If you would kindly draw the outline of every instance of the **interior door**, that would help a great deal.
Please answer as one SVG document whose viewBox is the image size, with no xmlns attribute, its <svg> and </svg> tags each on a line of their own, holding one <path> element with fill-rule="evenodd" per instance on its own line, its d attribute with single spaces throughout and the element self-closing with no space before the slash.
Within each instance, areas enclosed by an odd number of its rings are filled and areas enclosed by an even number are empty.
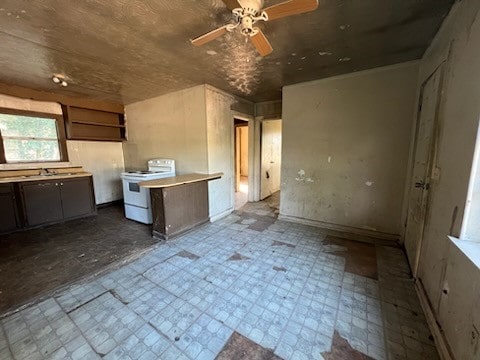
<svg viewBox="0 0 480 360">
<path fill-rule="evenodd" d="M 282 132 L 282 125 L 281 120 L 269 120 L 262 122 L 261 153 L 261 200 L 262 200 L 280 190 L 281 158 Z"/>
<path fill-rule="evenodd" d="M 415 142 L 415 146 L 414 161 L 410 187 L 406 229 L 405 236 L 405 246 L 408 258 L 414 275 L 416 275 L 418 262 L 426 219 L 429 187 L 434 164 L 436 144 L 435 127 L 441 94 L 442 78 L 442 68 L 440 67 L 427 81 L 424 85 L 421 97 L 421 105 L 419 112 Z"/>
<path fill-rule="evenodd" d="M 240 187 L 241 177 L 240 173 L 241 165 L 241 161 L 240 157 L 241 153 L 241 128 L 237 125 L 235 128 L 235 191 L 238 192 L 240 191 Z"/>
</svg>

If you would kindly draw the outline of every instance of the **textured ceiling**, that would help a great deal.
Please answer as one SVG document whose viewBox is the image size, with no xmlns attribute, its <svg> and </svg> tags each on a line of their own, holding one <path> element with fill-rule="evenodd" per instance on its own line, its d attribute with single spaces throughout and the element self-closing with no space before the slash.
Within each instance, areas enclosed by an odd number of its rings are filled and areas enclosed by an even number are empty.
<svg viewBox="0 0 480 360">
<path fill-rule="evenodd" d="M 250 43 L 237 33 L 230 33 L 218 40 L 199 48 L 193 47 L 188 40 L 229 22 L 230 14 L 220 0 L 34 0 L 0 0 L 0 82 L 95 99 L 129 103 L 200 84 L 207 83 L 231 93 L 256 102 L 281 99 L 281 86 L 420 58 L 451 7 L 453 0 L 320 0 L 319 8 L 316 12 L 260 24 L 275 50 L 266 58 L 259 57 Z M 68 88 L 59 88 L 51 82 L 52 73 L 63 73 L 69 78 Z M 268 6 L 282 1 L 266 0 Z"/>
</svg>

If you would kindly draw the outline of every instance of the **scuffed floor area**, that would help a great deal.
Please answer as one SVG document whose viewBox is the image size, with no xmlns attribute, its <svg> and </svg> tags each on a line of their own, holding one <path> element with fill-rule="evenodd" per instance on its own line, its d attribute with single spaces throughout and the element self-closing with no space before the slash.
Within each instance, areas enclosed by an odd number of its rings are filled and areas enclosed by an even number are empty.
<svg viewBox="0 0 480 360">
<path fill-rule="evenodd" d="M 16 307 L 61 286 L 102 270 L 109 265 L 126 258 L 139 256 L 144 251 L 152 247 L 156 242 L 151 236 L 151 231 L 148 227 L 130 220 L 124 219 L 123 204 L 99 209 L 97 216 L 68 222 L 47 227 L 13 234 L 0 236 L 0 313 L 4 313 L 9 309 Z"/>
<path fill-rule="evenodd" d="M 248 177 L 243 176 L 240 178 L 240 182 L 239 191 L 235 192 L 235 200 L 234 209 L 237 210 L 241 209 L 248 201 Z"/>
<path fill-rule="evenodd" d="M 317 228 L 277 221 L 274 197 L 270 203 L 248 204 L 234 214 L 216 223 L 205 225 L 194 231 L 159 246 L 136 261 L 87 282 L 79 283 L 34 305 L 1 319 L 0 340 L 0 359 L 7 359 L 216 359 L 284 359 L 438 359 L 437 354 L 418 301 L 405 257 L 400 249 L 373 243 L 359 243 Z"/>
</svg>

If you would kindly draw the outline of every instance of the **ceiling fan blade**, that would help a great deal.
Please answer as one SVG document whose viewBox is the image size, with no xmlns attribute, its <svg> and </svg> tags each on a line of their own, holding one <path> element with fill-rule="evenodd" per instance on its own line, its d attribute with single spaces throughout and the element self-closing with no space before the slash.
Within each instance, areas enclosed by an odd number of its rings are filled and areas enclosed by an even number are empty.
<svg viewBox="0 0 480 360">
<path fill-rule="evenodd" d="M 304 13 L 316 10 L 318 7 L 318 0 L 292 0 L 274 5 L 267 8 L 263 9 L 268 15 L 269 21 L 274 20 L 285 17 Z"/>
<path fill-rule="evenodd" d="M 261 56 L 266 56 L 272 53 L 273 49 L 267 38 L 261 30 L 259 30 L 257 34 L 251 37 L 250 38 L 253 44 Z"/>
<path fill-rule="evenodd" d="M 191 39 L 191 43 L 195 46 L 201 46 L 209 42 L 214 40 L 223 35 L 227 32 L 227 26 L 224 26 L 217 29 L 203 35 L 192 40 Z"/>
<path fill-rule="evenodd" d="M 242 8 L 242 7 L 238 1 L 239 0 L 222 0 L 228 9 L 231 10 L 238 8 Z"/>
</svg>

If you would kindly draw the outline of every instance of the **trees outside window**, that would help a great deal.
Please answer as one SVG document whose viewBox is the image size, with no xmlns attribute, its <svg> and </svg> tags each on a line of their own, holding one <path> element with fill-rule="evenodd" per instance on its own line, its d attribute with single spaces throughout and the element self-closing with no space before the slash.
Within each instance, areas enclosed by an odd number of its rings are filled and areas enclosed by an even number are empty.
<svg viewBox="0 0 480 360">
<path fill-rule="evenodd" d="M 22 114 L 16 113 L 6 113 L 0 109 L 0 130 L 3 149 L 3 153 L 0 159 L 3 157 L 3 162 L 9 163 L 30 162 L 53 162 L 65 160 L 66 155 L 64 150 L 65 142 L 63 127 L 63 121 L 59 121 L 58 117 L 54 115 L 26 113 Z"/>
</svg>

